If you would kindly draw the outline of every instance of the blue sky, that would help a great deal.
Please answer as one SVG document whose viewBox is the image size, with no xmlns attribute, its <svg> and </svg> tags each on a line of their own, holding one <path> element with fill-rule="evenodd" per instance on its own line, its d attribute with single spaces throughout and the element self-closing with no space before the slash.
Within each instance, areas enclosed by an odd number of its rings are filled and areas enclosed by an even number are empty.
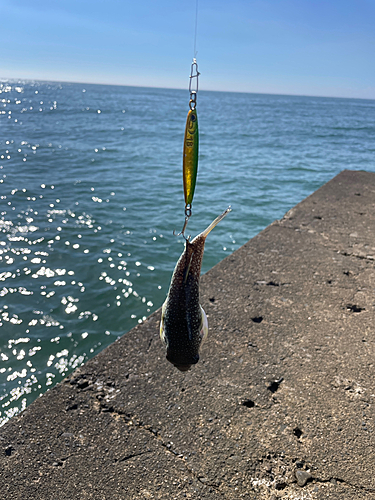
<svg viewBox="0 0 375 500">
<path fill-rule="evenodd" d="M 198 7 L 197 58 L 201 74 L 200 89 L 325 96 L 375 98 L 375 0 L 329 0 L 319 1 L 297 0 L 199 0 Z M 0 0 L 0 47 L 0 78 L 17 78 L 177 88 L 186 88 L 194 49 L 195 1 L 169 0 L 89 0 Z"/>
</svg>

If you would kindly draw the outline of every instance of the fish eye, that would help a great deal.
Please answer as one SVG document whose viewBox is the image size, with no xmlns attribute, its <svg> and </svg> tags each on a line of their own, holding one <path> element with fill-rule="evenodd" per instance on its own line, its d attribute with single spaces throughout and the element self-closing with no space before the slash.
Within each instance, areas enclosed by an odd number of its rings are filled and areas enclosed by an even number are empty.
<svg viewBox="0 0 375 500">
<path fill-rule="evenodd" d="M 192 114 L 191 117 L 191 121 L 194 122 L 196 121 L 196 115 Z"/>
</svg>

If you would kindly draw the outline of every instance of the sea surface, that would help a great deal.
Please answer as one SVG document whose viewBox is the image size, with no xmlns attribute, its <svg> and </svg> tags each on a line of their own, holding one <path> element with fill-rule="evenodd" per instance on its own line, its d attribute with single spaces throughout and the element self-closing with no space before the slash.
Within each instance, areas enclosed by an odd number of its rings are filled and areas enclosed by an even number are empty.
<svg viewBox="0 0 375 500">
<path fill-rule="evenodd" d="M 43 82 L 7 81 L 0 84 L 0 425 L 22 410 L 38 396 L 160 307 L 166 295 L 174 265 L 183 248 L 183 239 L 172 234 L 181 230 L 185 218 L 182 183 L 182 144 L 189 97 L 188 91 L 180 90 Z M 344 169 L 375 171 L 375 101 L 199 91 L 197 108 L 200 134 L 199 173 L 188 234 L 196 235 L 230 204 L 233 210 L 210 235 L 207 241 L 203 267 L 205 272 L 303 199 Z"/>
</svg>

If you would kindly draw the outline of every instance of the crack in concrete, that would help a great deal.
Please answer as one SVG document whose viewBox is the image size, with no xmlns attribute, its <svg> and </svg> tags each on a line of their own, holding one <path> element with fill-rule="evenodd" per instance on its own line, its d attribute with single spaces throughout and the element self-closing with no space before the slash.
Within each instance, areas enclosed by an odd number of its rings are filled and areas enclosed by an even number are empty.
<svg viewBox="0 0 375 500">
<path fill-rule="evenodd" d="M 344 479 L 338 477 L 332 476 L 328 477 L 327 479 L 323 479 L 313 475 L 313 473 L 310 473 L 311 475 L 303 486 L 301 485 L 301 489 L 310 484 L 320 483 L 324 484 L 331 483 L 334 485 L 337 483 L 340 483 L 354 489 L 355 490 L 359 490 L 368 493 L 375 493 L 375 488 L 368 487 L 354 484 Z M 265 462 L 276 463 L 282 467 L 288 465 L 292 471 L 295 466 L 295 463 L 299 461 L 296 457 L 287 457 L 281 454 L 275 454 L 271 452 L 262 455 L 256 460 L 261 463 Z M 295 484 L 295 480 L 291 480 L 286 478 L 283 478 L 285 482 L 285 487 L 291 487 Z M 305 465 L 311 462 L 307 458 L 302 461 Z M 295 472 L 299 470 L 305 470 L 298 467 L 294 471 L 293 477 L 295 477 Z M 276 477 L 274 477 L 272 482 L 275 483 L 276 481 Z M 287 465 L 284 461 L 285 458 L 288 463 Z"/>
<path fill-rule="evenodd" d="M 143 452 L 131 454 L 127 456 L 117 459 L 115 459 L 115 462 L 123 462 L 131 459 L 145 454 L 151 453 L 154 451 L 152 450 L 148 450 Z"/>
<path fill-rule="evenodd" d="M 342 251 L 338 250 L 337 253 L 341 254 L 341 255 L 350 257 L 354 257 L 361 260 L 365 260 L 369 262 L 374 262 L 375 258 L 372 256 L 366 256 L 353 253 L 350 253 L 346 251 Z"/>
<path fill-rule="evenodd" d="M 199 482 L 206 487 L 212 488 L 223 497 L 223 494 L 216 485 L 202 480 L 187 463 L 183 455 L 171 448 L 171 443 L 164 440 L 158 431 L 149 426 L 142 423 L 140 419 L 132 415 L 113 410 L 111 414 L 115 417 L 121 418 L 128 427 L 134 426 L 151 434 L 167 452 L 171 453 L 176 458 L 180 459 L 188 473 L 192 475 Z M 141 452 L 137 454 L 132 454 L 116 461 L 120 462 L 125 461 L 138 456 L 153 452 L 153 450 L 148 450 L 150 451 Z M 99 402 L 101 408 L 108 409 Z"/>
<path fill-rule="evenodd" d="M 192 476 L 201 484 L 206 487 L 212 488 L 216 492 L 223 498 L 224 494 L 216 484 L 203 480 L 204 476 L 200 476 L 191 468 L 182 454 L 172 448 L 171 442 L 165 441 L 158 431 L 150 425 L 144 425 L 140 419 L 134 415 L 116 410 L 112 405 L 109 409 L 105 402 L 97 399 L 101 411 L 108 412 L 114 416 L 122 419 L 128 427 L 134 426 L 147 432 L 153 436 L 166 451 L 181 461 L 188 474 Z M 316 483 L 340 483 L 354 489 L 368 493 L 375 493 L 375 488 L 369 488 L 364 486 L 353 484 L 341 478 L 332 476 L 327 479 L 323 479 L 313 476 L 309 482 Z M 156 450 L 149 450 L 131 454 L 114 461 L 117 463 L 124 462 L 133 458 L 154 452 Z M 229 416 L 228 421 L 229 426 L 232 426 L 232 421 L 241 404 L 233 406 L 233 410 Z M 290 487 L 294 482 L 285 481 L 285 487 Z M 261 409 L 269 409 L 269 406 L 265 407 L 257 406 Z M 64 461 L 67 459 L 60 459 Z"/>
<path fill-rule="evenodd" d="M 343 256 L 352 257 L 369 262 L 375 262 L 375 256 L 369 255 L 367 256 L 349 252 L 344 250 L 340 250 L 335 247 L 335 242 L 331 241 L 329 238 L 325 238 L 322 234 L 314 230 L 317 235 L 321 236 L 324 240 L 328 242 L 328 245 L 321 245 L 325 248 L 329 248 L 329 247 L 333 248 L 334 252 Z M 297 230 L 301 232 L 308 232 L 311 227 L 309 226 L 289 226 L 282 223 L 284 221 L 290 221 L 291 219 L 285 217 L 279 221 L 274 222 L 280 222 L 279 227 L 295 231 Z"/>
<path fill-rule="evenodd" d="M 335 477 L 331 477 L 327 479 L 322 479 L 317 477 L 313 477 L 311 481 L 318 483 L 328 483 L 334 481 L 337 483 L 341 483 L 346 485 L 354 489 L 361 490 L 367 492 L 371 492 L 371 493 L 375 492 L 375 488 L 370 488 L 360 485 L 356 485 L 349 482 L 341 478 Z"/>
<path fill-rule="evenodd" d="M 153 338 L 151 337 L 148 344 L 147 351 L 148 352 L 149 351 L 153 341 Z"/>
</svg>

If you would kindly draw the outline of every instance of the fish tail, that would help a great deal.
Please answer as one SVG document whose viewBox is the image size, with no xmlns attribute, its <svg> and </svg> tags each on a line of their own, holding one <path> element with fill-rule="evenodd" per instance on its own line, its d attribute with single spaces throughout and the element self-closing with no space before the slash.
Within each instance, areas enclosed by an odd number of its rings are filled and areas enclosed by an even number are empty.
<svg viewBox="0 0 375 500">
<path fill-rule="evenodd" d="M 200 236 L 206 238 L 207 236 L 216 225 L 232 210 L 230 205 L 226 210 L 215 219 L 207 228 L 207 229 L 202 232 Z"/>
</svg>

